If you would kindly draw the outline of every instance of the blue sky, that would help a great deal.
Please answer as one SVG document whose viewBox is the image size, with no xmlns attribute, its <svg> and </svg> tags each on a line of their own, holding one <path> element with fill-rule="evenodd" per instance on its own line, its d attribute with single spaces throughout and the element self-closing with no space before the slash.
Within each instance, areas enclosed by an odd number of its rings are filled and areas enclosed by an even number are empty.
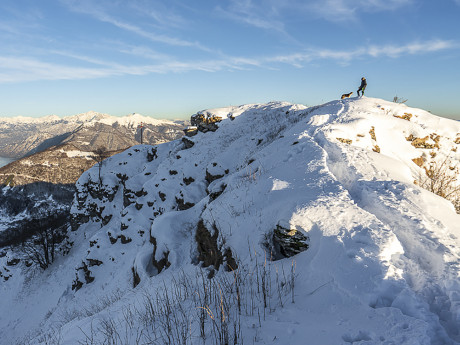
<svg viewBox="0 0 460 345">
<path fill-rule="evenodd" d="M 368 79 L 367 96 L 392 100 L 395 95 L 407 99 L 408 105 L 425 109 L 442 116 L 460 119 L 460 0 L 417 1 L 407 0 L 170 0 L 1 0 L 0 8 L 0 117 L 18 116 L 71 115 L 92 110 L 115 115 L 124 115 L 135 112 L 159 118 L 184 118 L 201 109 L 277 100 L 314 105 L 336 99 L 343 93 L 356 92 L 361 76 Z"/>
</svg>

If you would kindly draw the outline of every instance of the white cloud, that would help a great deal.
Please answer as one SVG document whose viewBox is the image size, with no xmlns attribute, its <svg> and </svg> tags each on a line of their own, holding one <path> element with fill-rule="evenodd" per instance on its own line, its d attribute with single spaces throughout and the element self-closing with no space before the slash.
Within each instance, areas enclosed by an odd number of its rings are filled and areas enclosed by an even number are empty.
<svg viewBox="0 0 460 345">
<path fill-rule="evenodd" d="M 38 33 L 41 29 L 43 16 L 40 11 L 32 7 L 19 9 L 0 3 L 0 13 L 2 13 L 2 17 L 0 23 L 0 34 L 5 34 L 10 35 L 15 41 L 18 37 L 32 39 L 40 37 Z M 6 36 L 2 35 L 2 39 Z"/>
<path fill-rule="evenodd" d="M 59 65 L 45 62 L 31 58 L 9 57 L 0 57 L 0 63 L 1 67 L 0 74 L 0 79 L 4 82 L 18 82 L 44 80 L 58 80 L 69 79 L 74 80 L 81 79 L 98 78 L 110 76 L 116 74 L 114 71 L 106 68 L 98 69 Z"/>
<path fill-rule="evenodd" d="M 363 7 L 365 9 L 369 11 L 392 11 L 410 5 L 414 3 L 414 0 L 359 0 L 359 5 Z"/>
<path fill-rule="evenodd" d="M 406 55 L 413 55 L 460 48 L 460 44 L 454 41 L 438 40 L 418 42 L 401 45 L 372 45 L 351 50 L 314 49 L 286 55 L 280 55 L 271 57 L 249 58 L 245 57 L 223 56 L 219 59 L 195 61 L 180 61 L 168 56 L 153 56 L 159 61 L 155 64 L 127 65 L 102 60 L 95 58 L 67 52 L 56 51 L 52 53 L 93 64 L 95 67 L 86 67 L 74 66 L 45 62 L 32 58 L 10 57 L 0 57 L 0 81 L 5 82 L 17 82 L 41 80 L 70 80 L 103 78 L 118 75 L 144 75 L 158 73 L 179 73 L 191 71 L 217 72 L 223 70 L 238 70 L 252 68 L 272 68 L 274 64 L 287 64 L 300 67 L 307 63 L 324 60 L 331 60 L 341 64 L 347 64 L 356 59 L 385 57 L 396 58 Z M 134 54 L 155 54 L 148 50 L 133 51 Z"/>
<path fill-rule="evenodd" d="M 344 4 L 344 0 L 326 0 L 322 2 L 316 2 L 306 5 L 307 9 L 320 16 L 328 20 L 337 21 L 347 21 L 355 18 L 357 7 L 355 3 L 356 1 L 345 3 Z"/>
<path fill-rule="evenodd" d="M 171 9 L 167 6 L 159 2 L 155 2 L 145 1 L 140 2 L 137 0 L 130 0 L 128 4 L 130 8 L 135 10 L 139 16 L 145 16 L 154 20 L 155 24 L 159 27 L 164 27 L 183 28 L 189 21 Z M 172 4 L 169 1 L 168 4 Z"/>
<path fill-rule="evenodd" d="M 420 54 L 455 48 L 459 46 L 456 42 L 452 41 L 438 40 L 431 40 L 433 41 L 416 42 L 401 46 L 390 45 L 380 46 L 369 46 L 366 51 L 366 54 L 374 57 L 387 56 L 391 57 L 396 58 L 402 55 L 407 55 Z"/>
<path fill-rule="evenodd" d="M 252 0 L 231 0 L 229 6 L 225 7 L 217 7 L 218 12 L 232 19 L 260 29 L 264 29 L 286 34 L 285 30 L 285 26 L 279 14 L 282 5 L 276 3 L 272 6 L 272 1 L 268 0 L 264 3 L 257 3 Z"/>
<path fill-rule="evenodd" d="M 120 20 L 111 15 L 100 5 L 104 4 L 100 1 L 96 6 L 94 2 L 67 0 L 60 0 L 69 7 L 72 11 L 88 15 L 99 21 L 107 23 L 119 28 L 120 29 L 125 30 L 152 41 L 158 42 L 173 46 L 194 47 L 203 51 L 209 52 L 214 51 L 196 42 L 194 42 L 166 35 L 160 34 L 144 29 L 139 26 L 131 24 L 125 21 Z"/>
<path fill-rule="evenodd" d="M 159 52 L 148 47 L 142 46 L 136 46 L 128 45 L 121 43 L 119 45 L 119 52 L 135 56 L 141 57 L 148 60 L 154 60 L 165 61 L 174 59 L 172 56 Z"/>
<path fill-rule="evenodd" d="M 357 19 L 360 13 L 365 12 L 374 12 L 393 11 L 411 4 L 415 1 L 413 0 L 328 0 L 316 1 L 316 0 L 305 5 L 304 9 L 311 11 L 315 14 L 327 20 L 335 22 L 346 21 L 352 21 Z"/>
<path fill-rule="evenodd" d="M 297 67 L 301 67 L 303 63 L 307 63 L 316 60 L 335 60 L 340 63 L 348 63 L 354 59 L 369 57 L 377 58 L 384 57 L 397 58 L 404 55 L 409 55 L 420 54 L 450 49 L 460 48 L 460 44 L 454 41 L 438 40 L 431 41 L 409 43 L 405 45 L 373 45 L 362 47 L 347 51 L 343 50 L 319 49 L 311 49 L 304 52 L 266 58 L 270 62 L 277 62 L 289 64 Z"/>
<path fill-rule="evenodd" d="M 110 62 L 96 58 L 79 54 L 72 53 L 72 52 L 56 50 L 51 50 L 53 51 L 49 51 L 49 53 L 62 56 L 71 58 L 73 59 L 82 61 L 87 62 L 91 64 L 105 66 L 118 67 L 121 65 L 114 63 Z"/>
<path fill-rule="evenodd" d="M 11 82 L 20 82 L 44 80 L 76 80 L 102 78 L 120 75 L 145 75 L 155 73 L 161 74 L 170 73 L 178 73 L 192 71 L 216 72 L 225 69 L 241 69 L 247 66 L 260 66 L 258 61 L 245 58 L 231 57 L 225 59 L 198 61 L 189 61 L 165 60 L 156 64 L 138 65 L 124 65 L 115 63 L 107 62 L 92 58 L 64 52 L 53 52 L 58 54 L 98 65 L 97 67 L 87 67 L 71 66 L 46 62 L 33 58 L 9 57 L 0 57 L 0 81 L 4 83 Z"/>
<path fill-rule="evenodd" d="M 306 20 L 310 17 L 320 17 L 329 21 L 340 22 L 356 20 L 361 12 L 372 12 L 393 11 L 408 5 L 414 3 L 414 0 L 312 0 L 308 1 L 300 0 L 231 0 L 230 5 L 224 10 L 234 18 L 256 27 L 268 29 L 285 31 L 288 21 L 288 16 L 293 13 L 300 13 L 305 16 Z"/>
</svg>

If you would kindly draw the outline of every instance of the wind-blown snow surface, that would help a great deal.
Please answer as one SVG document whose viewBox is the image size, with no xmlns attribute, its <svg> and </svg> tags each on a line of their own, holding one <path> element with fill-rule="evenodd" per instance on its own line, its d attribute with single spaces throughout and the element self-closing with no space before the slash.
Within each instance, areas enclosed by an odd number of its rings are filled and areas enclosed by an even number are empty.
<svg viewBox="0 0 460 345">
<path fill-rule="evenodd" d="M 423 156 L 426 161 L 448 157 L 454 162 L 460 161 L 460 123 L 435 116 L 424 111 L 377 99 L 363 97 L 332 102 L 312 108 L 284 103 L 274 103 L 207 110 L 224 118 L 216 132 L 200 133 L 189 139 L 195 143 L 190 149 L 180 140 L 156 146 L 136 146 L 107 160 L 102 168 L 104 196 L 90 195 L 88 181 L 98 181 L 98 168 L 93 168 L 83 174 L 77 184 L 78 192 L 73 208 L 74 215 L 88 215 L 90 220 L 73 233 L 74 247 L 68 256 L 60 258 L 48 271 L 32 276 L 16 267 L 11 279 L 0 284 L 0 343 L 11 344 L 29 331 L 28 341 L 33 344 L 43 342 L 36 330 L 59 332 L 61 344 L 89 343 L 89 336 L 109 315 L 117 325 L 123 325 L 125 306 L 138 304 L 142 296 L 169 287 L 180 274 L 193 275 L 199 268 L 195 232 L 201 218 L 209 230 L 215 225 L 223 248 L 230 248 L 242 267 L 253 267 L 255 258 L 262 263 L 266 256 L 264 244 L 278 223 L 309 236 L 309 249 L 293 257 L 276 261 L 276 270 L 288 272 L 295 265 L 295 304 L 286 296 L 279 297 L 283 302 L 267 311 L 267 315 L 242 315 L 242 336 L 246 344 L 460 344 L 460 218 L 451 203 L 413 184 L 423 171 L 411 160 Z M 94 281 L 85 284 L 81 266 L 90 259 L 104 262 L 89 268 Z M 152 265 L 152 252 L 158 262 L 167 251 L 171 266 L 159 273 Z M 437 148 L 415 148 L 407 138 L 411 136 L 426 139 Z M 192 325 L 188 344 L 200 344 L 199 330 Z M 77 291 L 70 288 L 77 275 L 84 285 Z M 141 282 L 133 289 L 133 268 L 139 276 Z M 103 342 L 103 334 L 96 332 L 94 342 Z M 129 332 L 121 326 L 117 330 L 125 337 Z M 157 243 L 156 252 L 148 237 L 154 237 Z M 221 269 L 217 276 L 233 275 Z M 118 297 L 100 307 L 100 301 Z M 410 121 L 396 117 L 411 114 Z M 131 327 L 140 327 L 140 321 Z"/>
</svg>

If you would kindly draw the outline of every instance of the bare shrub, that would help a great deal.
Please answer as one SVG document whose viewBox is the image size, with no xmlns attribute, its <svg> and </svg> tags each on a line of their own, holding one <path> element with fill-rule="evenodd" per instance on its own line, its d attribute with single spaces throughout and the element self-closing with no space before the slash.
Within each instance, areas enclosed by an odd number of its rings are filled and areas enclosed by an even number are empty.
<svg viewBox="0 0 460 345">
<path fill-rule="evenodd" d="M 458 163 L 454 163 L 450 157 L 446 157 L 445 159 L 432 162 L 428 168 L 424 168 L 426 174 L 420 174 L 417 182 L 421 187 L 426 189 L 452 202 L 457 212 L 460 213 L 460 184 L 458 179 L 459 171 Z"/>
<path fill-rule="evenodd" d="M 250 319 L 259 319 L 253 328 L 260 328 L 269 314 L 291 302 L 294 303 L 295 262 L 293 261 L 289 272 L 284 270 L 284 265 L 288 269 L 289 262 L 277 263 L 264 259 L 262 263 L 255 259 L 250 266 L 238 262 L 238 268 L 228 272 L 221 270 L 212 279 L 208 278 L 207 271 L 200 268 L 193 273 L 187 274 L 183 271 L 175 275 L 170 284 L 161 284 L 154 290 L 145 290 L 136 304 L 122 307 L 117 317 L 105 316 L 96 318 L 90 329 L 82 329 L 83 340 L 79 344 L 86 345 L 93 344 L 97 345 L 108 344 L 112 345 L 137 344 L 163 344 L 179 345 L 198 344 L 229 345 L 244 344 L 243 329 Z"/>
<path fill-rule="evenodd" d="M 407 102 L 408 99 L 405 99 L 401 97 L 398 97 L 397 95 L 393 98 L 393 102 L 396 103 L 402 104 Z"/>
<path fill-rule="evenodd" d="M 279 138 L 279 137 L 284 130 L 286 129 L 286 125 L 285 124 L 281 124 L 277 126 L 273 126 L 266 136 L 266 141 L 269 143 L 273 142 L 275 139 Z"/>
</svg>

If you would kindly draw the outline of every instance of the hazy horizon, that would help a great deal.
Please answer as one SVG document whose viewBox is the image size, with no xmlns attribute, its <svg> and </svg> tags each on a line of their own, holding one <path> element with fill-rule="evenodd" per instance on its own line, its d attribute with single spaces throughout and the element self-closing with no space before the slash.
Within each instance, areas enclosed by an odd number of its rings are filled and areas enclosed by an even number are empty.
<svg viewBox="0 0 460 345">
<path fill-rule="evenodd" d="M 57 116 L 62 119 L 63 118 L 93 112 L 101 114 L 104 114 L 116 117 L 120 117 L 129 116 L 135 113 L 119 113 L 114 114 L 103 111 L 91 110 L 87 111 L 80 111 L 76 113 L 69 113 L 59 114 L 53 113 L 33 116 L 20 114 L 16 115 L 9 116 L 5 116 L 0 113 L 0 119 L 11 119 L 24 117 L 25 118 L 34 118 L 38 119 L 47 117 L 52 116 Z M 224 104 L 216 107 L 209 107 L 197 109 L 193 111 L 185 113 L 181 116 L 180 114 L 175 116 L 170 116 L 153 113 L 153 114 L 136 113 L 137 114 L 148 117 L 161 120 L 176 120 L 180 121 L 185 120 L 189 120 L 190 116 L 198 112 L 206 109 L 217 108 L 222 108 L 230 106 L 244 105 L 242 104 Z M 411 107 L 419 108 L 430 112 L 436 115 L 441 117 L 455 120 L 460 121 L 460 113 L 456 114 L 438 114 L 433 112 L 428 109 L 424 109 L 413 105 L 409 101 L 407 102 L 403 103 Z M 310 106 L 316 106 L 321 104 L 304 104 Z M 250 104 L 261 103 L 263 102 L 252 102 L 244 104 Z M 323 104 L 329 102 L 328 101 L 320 103 Z"/>
</svg>

